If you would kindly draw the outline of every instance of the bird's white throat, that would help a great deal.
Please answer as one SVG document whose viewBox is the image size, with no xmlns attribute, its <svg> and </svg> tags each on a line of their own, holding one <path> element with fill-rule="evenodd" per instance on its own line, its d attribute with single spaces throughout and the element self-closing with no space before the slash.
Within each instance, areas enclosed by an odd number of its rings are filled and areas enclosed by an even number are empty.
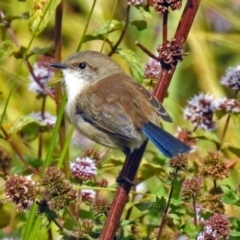
<svg viewBox="0 0 240 240">
<path fill-rule="evenodd" d="M 78 73 L 70 69 L 67 69 L 63 70 L 63 73 L 65 85 L 68 98 L 68 103 L 70 103 L 74 102 L 75 99 L 81 92 L 85 87 L 87 85 L 87 81 L 82 78 Z"/>
</svg>

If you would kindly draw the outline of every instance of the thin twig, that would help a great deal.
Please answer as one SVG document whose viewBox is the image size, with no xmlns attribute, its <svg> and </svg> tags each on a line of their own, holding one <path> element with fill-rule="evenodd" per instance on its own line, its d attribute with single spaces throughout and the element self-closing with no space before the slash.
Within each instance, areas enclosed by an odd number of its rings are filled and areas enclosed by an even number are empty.
<svg viewBox="0 0 240 240">
<path fill-rule="evenodd" d="M 127 8 L 126 18 L 125 22 L 124 27 L 120 36 L 117 42 L 112 48 L 109 54 L 108 55 L 108 56 L 112 56 L 115 52 L 117 48 L 123 39 L 125 35 L 129 22 L 130 12 L 130 5 L 128 5 Z"/>
<path fill-rule="evenodd" d="M 221 140 L 220 145 L 218 151 L 220 149 L 223 143 L 223 141 L 225 137 L 229 124 L 231 116 L 231 114 L 228 114 L 224 127 L 223 132 L 221 138 Z M 237 96 L 239 91 L 237 90 L 235 93 L 235 97 L 237 100 Z"/>
<path fill-rule="evenodd" d="M 178 172 L 178 168 L 176 168 L 176 170 L 173 176 L 173 180 L 172 181 L 170 190 L 169 195 L 166 206 L 164 210 L 163 214 L 159 228 L 158 234 L 157 236 L 157 240 L 160 240 L 162 235 L 163 228 L 165 224 L 167 217 L 168 210 L 170 206 L 171 201 L 174 188 L 174 183 L 177 177 Z"/>
<path fill-rule="evenodd" d="M 194 214 L 194 224 L 197 228 L 198 223 L 197 220 L 197 216 L 196 201 L 195 196 L 193 196 L 192 199 L 193 208 Z"/>
<path fill-rule="evenodd" d="M 159 61 L 159 58 L 156 56 L 151 52 L 144 46 L 139 42 L 137 40 L 135 43 L 136 47 L 137 46 L 150 57 L 154 59 Z"/>
<path fill-rule="evenodd" d="M 223 141 L 225 137 L 229 124 L 231 118 L 231 114 L 228 114 L 224 127 L 223 132 L 221 138 L 221 142 L 219 146 L 219 147 L 218 151 L 220 149 L 223 143 Z"/>
<path fill-rule="evenodd" d="M 214 179 L 213 182 L 214 187 L 212 188 L 214 189 L 213 194 L 217 194 L 217 180 Z"/>
</svg>

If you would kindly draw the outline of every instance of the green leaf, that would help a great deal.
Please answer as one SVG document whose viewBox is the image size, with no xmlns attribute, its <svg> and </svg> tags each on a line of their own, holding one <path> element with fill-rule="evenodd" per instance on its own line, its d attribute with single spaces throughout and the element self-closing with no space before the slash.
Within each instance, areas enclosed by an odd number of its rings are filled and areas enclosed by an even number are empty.
<svg viewBox="0 0 240 240">
<path fill-rule="evenodd" d="M 93 35 L 105 35 L 124 28 L 124 23 L 122 22 L 120 22 L 116 20 L 112 20 L 107 22 L 100 28 L 101 29 L 95 30 L 90 34 Z"/>
<path fill-rule="evenodd" d="M 133 235 L 129 234 L 131 235 L 126 236 L 126 237 L 123 235 L 122 234 L 118 240 L 131 240 L 135 239 Z"/>
<path fill-rule="evenodd" d="M 163 211 L 165 208 L 167 203 L 165 198 L 164 197 L 158 198 L 160 197 L 156 196 L 156 201 L 154 205 L 158 208 L 156 209 L 160 209 L 158 210 Z"/>
<path fill-rule="evenodd" d="M 30 55 L 31 53 L 35 54 L 44 55 L 44 54 L 52 52 L 52 47 L 50 46 L 43 48 L 36 47 L 34 48 L 30 51 Z"/>
<path fill-rule="evenodd" d="M 240 154 L 240 147 L 234 146 L 230 143 L 224 142 L 221 147 L 221 151 L 222 150 L 226 149 L 230 151 L 236 155 L 239 156 Z"/>
<path fill-rule="evenodd" d="M 165 169 L 160 166 L 158 166 L 155 164 L 147 163 L 143 163 L 143 164 L 139 172 L 139 178 L 140 180 L 144 180 L 154 177 L 152 176 L 157 176 L 161 178 L 162 178 L 166 177 L 166 173 Z"/>
<path fill-rule="evenodd" d="M 133 205 L 138 209 L 138 210 L 143 211 L 147 210 L 154 204 L 151 202 L 141 202 Z"/>
<path fill-rule="evenodd" d="M 39 122 L 33 118 L 29 116 L 21 116 L 21 117 L 17 119 L 10 130 L 10 133 L 15 133 L 20 131 L 23 130 L 24 127 L 28 126 L 28 125 L 33 123 L 34 124 L 38 126 L 43 126 L 45 125 Z"/>
<path fill-rule="evenodd" d="M 236 231 L 232 230 L 230 232 L 230 236 L 234 237 L 240 237 L 240 231 Z M 240 238 L 238 238 L 238 239 L 239 239 Z"/>
<path fill-rule="evenodd" d="M 14 57 L 17 59 L 22 59 L 23 58 L 25 53 L 27 49 L 25 47 L 21 46 L 19 50 L 17 52 L 13 52 Z"/>
<path fill-rule="evenodd" d="M 54 14 L 56 9 L 56 8 L 60 2 L 60 0 L 53 0 L 55 1 L 49 0 L 42 1 L 40 0 L 35 0 L 33 4 L 33 7 L 30 13 L 29 24 L 29 25 L 31 32 L 37 35 L 43 31 L 46 27 L 48 23 Z"/>
<path fill-rule="evenodd" d="M 45 132 L 50 131 L 48 130 L 52 128 L 48 126 L 47 126 L 43 123 L 39 122 L 33 118 L 29 116 L 23 116 L 16 120 L 14 124 L 10 130 L 10 134 L 11 133 L 21 132 L 23 139 L 28 142 L 33 140 L 37 138 L 40 130 L 42 131 L 40 132 Z"/>
<path fill-rule="evenodd" d="M 215 115 L 217 118 L 219 120 L 228 114 L 226 111 L 221 110 L 217 110 L 215 113 Z"/>
<path fill-rule="evenodd" d="M 195 237 L 196 235 L 196 227 L 193 222 L 189 221 L 191 222 L 186 223 L 183 227 L 182 225 L 183 232 L 187 234 L 189 236 Z"/>
<path fill-rule="evenodd" d="M 33 157 L 34 156 L 27 155 L 29 156 L 25 156 L 25 160 L 30 164 L 32 164 L 30 165 L 36 168 L 38 168 L 42 166 L 43 162 L 41 159 Z"/>
<path fill-rule="evenodd" d="M 133 20 L 131 23 L 131 25 L 135 26 L 137 29 L 137 30 L 141 31 L 147 28 L 147 22 L 144 20 Z"/>
<path fill-rule="evenodd" d="M 137 222 L 136 221 L 130 220 L 121 220 L 120 222 L 120 226 L 123 227 L 131 225 L 133 225 Z"/>
<path fill-rule="evenodd" d="M 25 12 L 21 14 L 22 19 L 28 20 L 30 17 L 30 13 L 29 12 Z"/>
<path fill-rule="evenodd" d="M 229 205 L 233 205 L 240 206 L 240 200 L 238 195 L 231 187 L 227 185 L 223 185 L 222 188 L 224 192 L 224 194 L 222 198 L 222 201 L 227 204 Z"/>
<path fill-rule="evenodd" d="M 240 206 L 240 199 L 236 199 L 229 197 L 231 196 L 224 195 L 222 198 L 223 203 L 230 205 Z"/>
<path fill-rule="evenodd" d="M 149 19 L 153 17 L 152 16 L 149 9 L 149 6 L 139 6 L 137 7 L 143 16 L 144 17 Z"/>
<path fill-rule="evenodd" d="M 112 47 L 113 43 L 109 38 L 106 38 L 106 37 L 108 34 L 118 30 L 122 30 L 124 27 L 124 23 L 116 20 L 113 20 L 106 22 L 101 28 L 93 31 L 91 33 L 84 36 L 83 41 L 84 42 L 95 40 L 106 40 Z"/>
<path fill-rule="evenodd" d="M 0 61 L 6 57 L 10 56 L 12 53 L 14 48 L 12 43 L 10 42 L 12 41 L 6 40 L 4 42 L 3 40 L 0 44 Z"/>
<path fill-rule="evenodd" d="M 215 133 L 207 131 L 199 130 L 195 131 L 197 132 L 192 133 L 192 137 L 194 137 L 200 139 L 207 140 L 218 144 L 220 143 L 218 137 Z"/>
<path fill-rule="evenodd" d="M 117 53 L 127 62 L 131 73 L 133 77 L 137 82 L 142 83 L 143 81 L 143 69 L 141 61 L 136 53 L 130 50 L 126 49 L 124 50 L 119 48 L 116 50 L 116 54 Z"/>
<path fill-rule="evenodd" d="M 234 228 L 234 230 L 239 232 L 240 234 L 240 220 L 238 218 L 234 217 L 230 217 L 229 219 L 231 223 L 232 227 L 233 230 Z"/>
<path fill-rule="evenodd" d="M 83 41 L 83 43 L 89 41 L 98 40 L 105 41 L 111 46 L 115 45 L 114 44 L 114 42 L 110 39 L 108 37 L 106 38 L 105 36 L 101 35 L 94 36 L 89 34 L 90 35 L 85 35 Z"/>
</svg>

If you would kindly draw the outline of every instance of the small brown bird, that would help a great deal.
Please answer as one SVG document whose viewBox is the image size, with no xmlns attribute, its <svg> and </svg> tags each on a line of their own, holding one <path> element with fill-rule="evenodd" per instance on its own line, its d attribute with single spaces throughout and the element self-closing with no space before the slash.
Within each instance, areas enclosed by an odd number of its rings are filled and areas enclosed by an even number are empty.
<svg viewBox="0 0 240 240">
<path fill-rule="evenodd" d="M 72 55 L 62 63 L 54 63 L 49 66 L 62 69 L 68 99 L 67 106 L 67 111 L 71 121 L 78 130 L 85 136 L 98 143 L 111 148 L 117 148 L 121 150 L 126 154 L 141 146 L 148 137 L 159 149 L 165 156 L 170 157 L 186 152 L 191 151 L 190 147 L 185 144 L 165 131 L 157 125 L 161 117 L 164 121 L 171 121 L 170 117 L 160 102 L 145 89 L 124 72 L 119 65 L 114 62 L 111 58 L 101 53 L 93 51 L 82 51 Z"/>
</svg>

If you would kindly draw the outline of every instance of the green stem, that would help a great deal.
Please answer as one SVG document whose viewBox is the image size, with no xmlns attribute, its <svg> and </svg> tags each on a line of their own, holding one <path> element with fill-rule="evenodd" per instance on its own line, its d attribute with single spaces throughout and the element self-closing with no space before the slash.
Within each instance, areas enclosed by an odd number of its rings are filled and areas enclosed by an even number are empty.
<svg viewBox="0 0 240 240">
<path fill-rule="evenodd" d="M 50 165 L 52 158 L 54 149 L 55 149 L 57 137 L 58 137 L 59 127 L 60 129 L 62 119 L 64 112 L 66 100 L 66 94 L 64 94 L 62 100 L 59 110 L 57 118 L 57 121 L 54 128 L 51 141 L 48 149 L 46 158 L 44 162 L 44 164 L 42 168 L 41 176 L 43 176 L 45 169 Z"/>
<path fill-rule="evenodd" d="M 167 217 L 168 210 L 170 206 L 172 196 L 174 188 L 174 183 L 177 177 L 178 169 L 177 167 L 176 170 L 174 174 L 174 177 L 172 181 L 171 188 L 169 194 L 169 195 L 166 206 L 164 210 L 162 218 L 159 229 L 157 237 L 157 240 L 160 240 L 162 235 L 163 228 L 165 224 Z"/>
<path fill-rule="evenodd" d="M 58 161 L 57 167 L 60 168 L 61 168 L 62 165 L 64 161 L 66 155 L 68 151 L 69 144 L 74 130 L 74 127 L 72 126 L 68 134 L 62 150 L 61 153 L 60 157 Z"/>
<path fill-rule="evenodd" d="M 90 21 L 91 18 L 93 13 L 94 7 L 95 9 L 96 0 L 94 0 L 89 14 L 88 17 L 85 27 L 83 31 L 82 36 L 76 50 L 77 52 L 80 51 L 81 48 L 83 43 L 84 38 L 86 34 L 86 32 L 88 28 Z"/>
<path fill-rule="evenodd" d="M 111 22 L 113 18 L 116 8 L 118 1 L 119 0 L 115 0 L 114 7 L 113 8 L 112 15 L 110 19 L 107 31 L 108 33 L 109 27 L 110 29 Z M 107 38 L 107 34 L 106 34 L 104 38 L 104 40 L 102 46 L 100 50 L 100 52 L 102 52 Z"/>
<path fill-rule="evenodd" d="M 42 127 L 40 127 L 39 131 L 39 135 L 38 150 L 38 158 L 41 159 L 42 155 L 43 138 L 43 134 Z M 46 96 L 45 94 L 42 98 L 41 114 L 42 119 L 44 119 L 45 110 L 46 104 Z"/>
<path fill-rule="evenodd" d="M 229 123 L 231 118 L 231 114 L 228 114 L 224 127 L 222 135 L 221 140 L 219 147 L 219 149 L 220 149 L 223 143 L 224 139 L 226 135 L 227 130 L 229 126 Z M 237 90 L 235 93 L 235 99 L 237 99 L 237 96 L 239 91 Z"/>
</svg>

